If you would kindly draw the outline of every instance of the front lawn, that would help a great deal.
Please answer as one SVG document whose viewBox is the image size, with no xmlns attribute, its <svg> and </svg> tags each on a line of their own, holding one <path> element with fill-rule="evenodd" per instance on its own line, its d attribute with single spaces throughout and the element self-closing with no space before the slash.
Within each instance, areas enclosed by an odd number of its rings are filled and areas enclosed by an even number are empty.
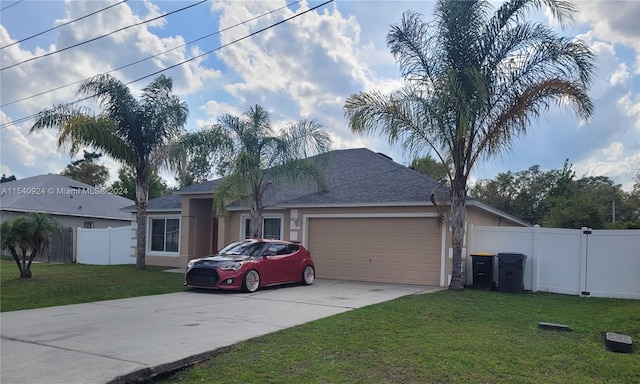
<svg viewBox="0 0 640 384">
<path fill-rule="evenodd" d="M 1 301 L 0 308 L 1 312 L 89 302 L 183 291 L 183 274 L 163 272 L 168 267 L 153 267 L 149 266 L 144 270 L 136 270 L 134 265 L 97 266 L 93 265 L 34 263 L 31 268 L 34 276 L 30 279 L 19 279 L 19 270 L 12 259 L 3 258 L 0 262 L 0 283 Z"/>
<path fill-rule="evenodd" d="M 436 293 L 410 296 L 330 317 L 237 344 L 220 352 L 218 356 L 196 366 L 154 383 L 452 383 L 640 383 L 640 354 L 621 354 L 607 351 L 604 346 L 605 332 L 610 331 L 632 336 L 636 350 L 640 339 L 640 301 L 586 298 L 541 293 L 509 294 L 468 290 L 463 292 L 440 291 Z M 570 326 L 574 332 L 542 330 L 537 327 L 539 322 L 563 323 Z M 240 324 L 237 332 L 243 332 Z"/>
</svg>

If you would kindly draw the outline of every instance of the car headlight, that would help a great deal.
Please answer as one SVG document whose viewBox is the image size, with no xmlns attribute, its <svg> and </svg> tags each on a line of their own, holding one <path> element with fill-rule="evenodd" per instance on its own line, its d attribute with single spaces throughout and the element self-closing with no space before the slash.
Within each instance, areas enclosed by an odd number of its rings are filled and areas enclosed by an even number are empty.
<svg viewBox="0 0 640 384">
<path fill-rule="evenodd" d="M 191 261 L 190 259 L 187 265 L 187 269 L 192 268 L 196 261 L 197 260 L 193 259 Z"/>
<path fill-rule="evenodd" d="M 235 271 L 241 268 L 242 264 L 241 262 L 234 262 L 236 263 L 225 265 L 226 266 L 221 266 L 220 269 L 225 270 L 233 270 Z"/>
</svg>

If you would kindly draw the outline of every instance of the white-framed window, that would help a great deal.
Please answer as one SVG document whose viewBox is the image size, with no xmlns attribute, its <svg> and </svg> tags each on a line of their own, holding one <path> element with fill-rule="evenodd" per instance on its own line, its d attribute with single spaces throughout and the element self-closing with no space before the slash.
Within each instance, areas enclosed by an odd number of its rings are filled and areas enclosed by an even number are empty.
<svg viewBox="0 0 640 384">
<path fill-rule="evenodd" d="M 179 255 L 180 226 L 180 221 L 179 217 L 150 217 L 148 220 L 148 252 L 152 254 L 154 253 Z"/>
<path fill-rule="evenodd" d="M 262 234 L 263 239 L 276 239 L 280 240 L 282 239 L 284 216 L 283 214 L 265 214 L 263 217 Z M 241 215 L 241 238 L 247 239 L 251 237 L 250 224 L 250 219 L 249 215 Z"/>
</svg>

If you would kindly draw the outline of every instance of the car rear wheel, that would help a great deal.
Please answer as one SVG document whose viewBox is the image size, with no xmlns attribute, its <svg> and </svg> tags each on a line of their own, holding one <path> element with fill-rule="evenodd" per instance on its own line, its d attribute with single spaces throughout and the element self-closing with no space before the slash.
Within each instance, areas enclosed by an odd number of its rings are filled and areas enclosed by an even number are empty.
<svg viewBox="0 0 640 384">
<path fill-rule="evenodd" d="M 259 288 L 260 284 L 260 277 L 257 271 L 255 270 L 249 270 L 245 275 L 243 279 L 243 290 L 246 292 L 254 292 Z"/>
<path fill-rule="evenodd" d="M 302 275 L 302 280 L 303 284 L 308 285 L 312 284 L 315 278 L 315 274 L 314 269 L 312 266 L 309 265 L 304 268 Z"/>
</svg>

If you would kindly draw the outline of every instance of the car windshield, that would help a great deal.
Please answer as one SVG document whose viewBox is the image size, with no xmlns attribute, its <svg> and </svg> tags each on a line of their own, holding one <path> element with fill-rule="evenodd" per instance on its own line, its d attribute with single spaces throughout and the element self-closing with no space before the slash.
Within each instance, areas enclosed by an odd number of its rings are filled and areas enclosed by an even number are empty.
<svg viewBox="0 0 640 384">
<path fill-rule="evenodd" d="M 218 252 L 218 254 L 223 255 L 242 255 L 254 257 L 259 256 L 264 247 L 265 243 L 261 242 L 236 242 L 230 244 Z"/>
</svg>

